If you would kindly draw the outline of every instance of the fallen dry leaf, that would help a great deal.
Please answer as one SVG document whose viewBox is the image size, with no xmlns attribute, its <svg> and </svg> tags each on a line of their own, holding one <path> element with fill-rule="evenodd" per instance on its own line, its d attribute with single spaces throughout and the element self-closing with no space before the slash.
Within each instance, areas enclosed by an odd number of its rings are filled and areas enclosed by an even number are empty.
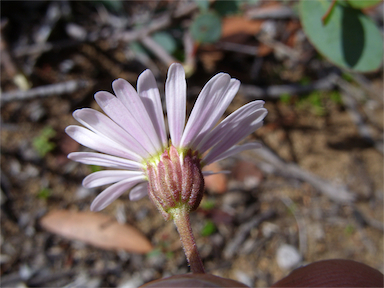
<svg viewBox="0 0 384 288">
<path fill-rule="evenodd" d="M 205 184 L 205 188 L 211 192 L 220 194 L 225 192 L 226 190 L 227 192 L 227 177 L 223 174 L 215 174 L 208 176 L 204 177 Z M 222 171 L 222 169 L 217 162 L 216 162 L 209 165 L 205 166 L 203 170 L 205 171 L 209 171 L 216 172 Z"/>
<path fill-rule="evenodd" d="M 232 17 L 227 17 L 223 19 L 222 24 L 222 38 L 230 36 L 236 34 L 246 34 L 254 36 L 255 35 L 260 32 L 261 27 L 263 22 L 263 20 L 252 20 L 237 16 L 230 16 Z"/>
<path fill-rule="evenodd" d="M 130 225 L 118 223 L 115 219 L 102 213 L 86 212 L 76 212 L 64 210 L 53 210 L 42 218 L 40 224 L 46 229 L 51 232 L 73 240 L 79 240 L 92 245 L 103 249 L 112 250 L 122 249 L 129 252 L 142 253 L 147 253 L 153 249 L 152 245 L 146 237 L 139 231 Z"/>
</svg>

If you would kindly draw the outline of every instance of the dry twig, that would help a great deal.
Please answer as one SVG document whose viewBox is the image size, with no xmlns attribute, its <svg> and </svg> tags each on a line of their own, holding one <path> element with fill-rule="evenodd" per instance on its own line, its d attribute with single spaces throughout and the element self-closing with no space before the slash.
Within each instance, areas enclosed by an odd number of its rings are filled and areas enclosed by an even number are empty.
<svg viewBox="0 0 384 288">
<path fill-rule="evenodd" d="M 2 93 L 1 98 L 1 103 L 19 100 L 23 100 L 41 97 L 46 97 L 56 95 L 67 94 L 72 93 L 77 90 L 88 86 L 91 84 L 89 81 L 83 80 L 73 80 L 69 81 L 60 83 L 37 87 L 26 91 L 21 91 L 21 90 Z"/>
<path fill-rule="evenodd" d="M 320 91 L 328 91 L 334 89 L 334 79 L 339 76 L 333 73 L 332 73 L 327 76 L 319 80 L 307 85 L 294 84 L 286 85 L 274 85 L 266 87 L 259 87 L 259 86 L 243 84 L 240 88 L 240 93 L 244 95 L 247 99 L 268 99 L 266 98 L 279 99 L 283 95 L 295 95 L 309 93 L 315 90 Z"/>
<path fill-rule="evenodd" d="M 307 182 L 313 186 L 316 190 L 324 194 L 334 201 L 340 203 L 352 203 L 355 199 L 355 195 L 344 186 L 340 185 L 336 185 L 329 182 L 309 172 L 304 170 L 294 163 L 287 163 L 269 149 L 264 145 L 262 148 L 254 150 L 252 152 L 267 162 L 262 162 L 256 163 L 259 167 L 261 169 L 267 173 L 273 173 L 281 175 L 287 178 L 294 178 L 303 181 Z"/>
<path fill-rule="evenodd" d="M 178 61 L 172 57 L 166 50 L 149 36 L 145 37 L 141 38 L 141 42 L 145 47 L 151 51 L 168 67 L 173 63 Z"/>
<path fill-rule="evenodd" d="M 231 258 L 235 255 L 238 250 L 240 246 L 246 239 L 252 229 L 258 226 L 264 221 L 269 219 L 275 216 L 276 213 L 275 210 L 271 209 L 258 215 L 254 217 L 249 221 L 241 225 L 238 230 L 235 237 L 232 241 L 227 244 L 224 250 L 224 256 L 227 260 Z"/>
</svg>

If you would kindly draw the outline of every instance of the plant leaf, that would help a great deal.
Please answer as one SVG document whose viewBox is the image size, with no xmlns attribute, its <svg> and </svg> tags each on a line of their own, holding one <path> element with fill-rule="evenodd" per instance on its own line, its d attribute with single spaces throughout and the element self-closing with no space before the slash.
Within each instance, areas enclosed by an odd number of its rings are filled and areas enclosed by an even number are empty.
<svg viewBox="0 0 384 288">
<path fill-rule="evenodd" d="M 157 32 L 152 35 L 153 40 L 156 42 L 166 50 L 169 54 L 173 54 L 175 51 L 177 47 L 175 39 L 168 33 L 166 32 Z"/>
<path fill-rule="evenodd" d="M 309 39 L 319 52 L 336 65 L 348 69 L 360 72 L 367 72 L 377 70 L 381 65 L 383 54 L 383 39 L 379 30 L 371 19 L 360 11 L 344 5 L 336 4 L 332 12 L 326 25 L 323 25 L 321 18 L 326 12 L 331 2 L 326 0 L 313 0 L 309 1 L 301 0 L 300 5 L 300 16 L 304 31 Z"/>
<path fill-rule="evenodd" d="M 347 0 L 351 6 L 357 9 L 362 9 L 374 6 L 383 1 L 381 0 Z"/>
<path fill-rule="evenodd" d="M 221 19 L 216 13 L 212 12 L 204 12 L 206 13 L 199 14 L 194 20 L 190 27 L 190 31 L 192 36 L 195 41 L 201 44 L 208 43 L 212 43 L 216 41 L 220 38 L 221 34 Z"/>
</svg>

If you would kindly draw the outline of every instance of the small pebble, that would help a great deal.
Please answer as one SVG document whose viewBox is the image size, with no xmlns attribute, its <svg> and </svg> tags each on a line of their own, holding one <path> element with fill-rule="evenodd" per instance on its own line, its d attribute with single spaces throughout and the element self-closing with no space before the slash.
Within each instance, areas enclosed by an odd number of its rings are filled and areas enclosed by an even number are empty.
<svg viewBox="0 0 384 288">
<path fill-rule="evenodd" d="M 75 198 L 78 200 L 86 198 L 94 194 L 94 189 L 92 189 L 86 188 L 81 185 L 80 185 L 77 190 L 75 194 Z"/>
<path fill-rule="evenodd" d="M 137 273 L 132 276 L 128 277 L 124 277 L 118 285 L 117 288 L 136 288 L 144 284 L 144 283 L 143 279 L 140 274 Z"/>
<path fill-rule="evenodd" d="M 254 282 L 249 275 L 248 275 L 242 271 L 238 270 L 236 270 L 235 274 L 238 281 L 248 286 L 252 287 L 254 283 L 252 282 Z"/>
<path fill-rule="evenodd" d="M 33 122 L 37 122 L 43 118 L 46 115 L 46 111 L 42 105 L 43 104 L 39 101 L 40 102 L 34 102 L 27 106 L 27 112 L 29 115 L 29 119 Z"/>
<path fill-rule="evenodd" d="M 28 265 L 24 264 L 20 267 L 19 271 L 19 275 L 21 279 L 25 281 L 27 280 L 34 274 L 32 270 Z"/>
<path fill-rule="evenodd" d="M 277 253 L 277 263 L 279 267 L 283 270 L 289 270 L 298 266 L 302 260 L 300 255 L 297 249 L 291 245 L 285 244 L 284 244 L 278 248 Z"/>
</svg>

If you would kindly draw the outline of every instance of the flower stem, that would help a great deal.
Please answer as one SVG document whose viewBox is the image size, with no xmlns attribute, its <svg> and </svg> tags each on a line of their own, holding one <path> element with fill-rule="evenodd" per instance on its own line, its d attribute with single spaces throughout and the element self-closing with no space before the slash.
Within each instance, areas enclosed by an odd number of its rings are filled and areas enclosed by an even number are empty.
<svg viewBox="0 0 384 288">
<path fill-rule="evenodd" d="M 187 209 L 179 208 L 172 213 L 174 221 L 181 239 L 181 240 L 186 257 L 191 269 L 192 273 L 205 273 L 204 269 L 203 264 L 199 255 L 194 237 L 190 223 L 189 211 Z"/>
</svg>

